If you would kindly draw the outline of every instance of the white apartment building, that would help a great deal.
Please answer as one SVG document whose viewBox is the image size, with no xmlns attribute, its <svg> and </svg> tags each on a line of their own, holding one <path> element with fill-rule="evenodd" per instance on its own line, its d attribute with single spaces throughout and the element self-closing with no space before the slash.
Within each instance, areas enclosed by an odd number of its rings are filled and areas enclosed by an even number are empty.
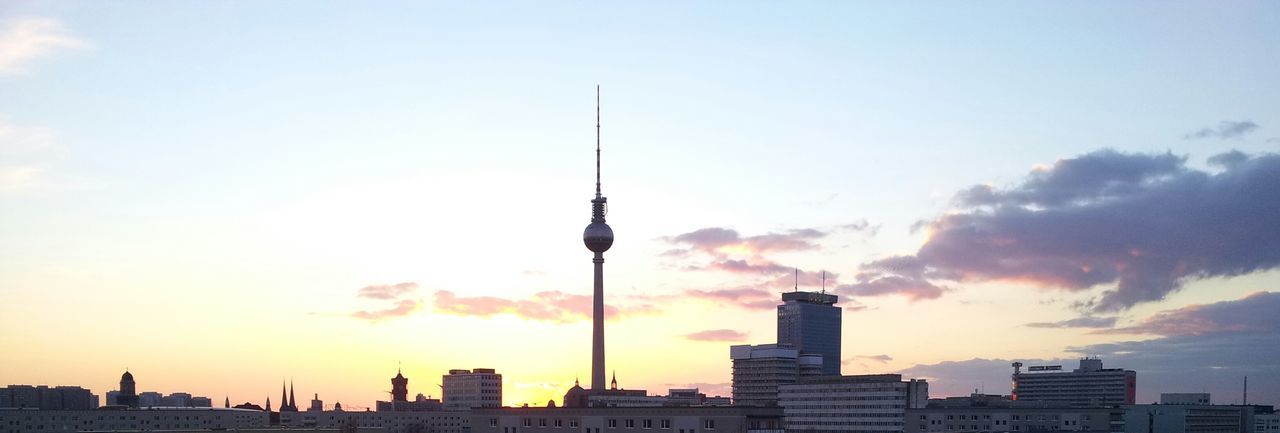
<svg viewBox="0 0 1280 433">
<path fill-rule="evenodd" d="M 442 379 L 443 404 L 444 410 L 468 410 L 474 408 L 489 408 L 502 407 L 502 374 L 497 374 L 494 369 L 478 368 L 473 370 L 457 369 L 450 370 Z"/>
<path fill-rule="evenodd" d="M 928 386 L 926 381 L 913 379 L 905 381 L 897 374 L 882 375 L 826 376 L 806 378 L 797 383 L 779 386 L 778 403 L 783 409 L 787 432 L 829 433 L 900 432 L 904 430 L 906 410 L 910 408 L 924 408 L 928 401 Z"/>
</svg>

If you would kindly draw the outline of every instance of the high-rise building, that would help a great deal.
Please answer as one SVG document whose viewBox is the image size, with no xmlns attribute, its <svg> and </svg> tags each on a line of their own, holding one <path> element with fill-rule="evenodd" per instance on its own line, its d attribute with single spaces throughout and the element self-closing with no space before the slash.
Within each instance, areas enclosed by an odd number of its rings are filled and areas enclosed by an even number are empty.
<svg viewBox="0 0 1280 433">
<path fill-rule="evenodd" d="M 783 304 L 777 306 L 777 344 L 790 346 L 798 350 L 802 354 L 817 354 L 823 357 L 822 373 L 826 375 L 839 375 L 841 360 L 841 331 L 842 309 L 834 305 L 839 299 L 836 295 L 814 292 L 796 291 L 782 294 Z"/>
<path fill-rule="evenodd" d="M 1037 366 L 1029 366 L 1026 372 L 1021 371 L 1023 365 L 1020 361 L 1013 363 L 1012 388 L 1013 399 L 1021 401 L 1043 401 L 1075 406 L 1102 406 L 1134 404 L 1136 393 L 1136 372 L 1132 370 L 1116 369 L 1105 369 L 1100 358 L 1082 358 L 1079 363 L 1079 368 L 1069 372 L 1063 371 L 1061 365 Z"/>
<path fill-rule="evenodd" d="M 926 407 L 928 399 L 928 384 L 923 380 L 904 380 L 899 374 L 824 376 L 802 378 L 798 383 L 779 385 L 778 403 L 783 409 L 787 432 L 838 433 L 900 432 L 904 430 L 906 409 Z"/>
<path fill-rule="evenodd" d="M 802 377 L 822 375 L 822 355 L 810 354 L 801 355 L 798 350 L 789 346 L 773 344 L 765 345 L 736 345 L 730 347 L 730 357 L 732 361 L 732 391 L 734 404 L 745 406 L 776 406 L 778 399 L 779 386 L 795 383 Z"/>
<path fill-rule="evenodd" d="M 494 369 L 481 368 L 471 370 L 459 369 L 449 370 L 448 374 L 442 376 L 442 399 L 445 410 L 466 410 L 474 408 L 491 407 L 502 407 L 502 375 L 497 373 Z"/>
<path fill-rule="evenodd" d="M 597 119 L 596 180 L 595 197 L 592 201 L 592 216 L 591 221 L 584 231 L 583 238 L 585 246 L 594 253 L 593 261 L 594 267 L 592 367 L 591 391 L 603 391 L 605 387 L 604 309 L 603 274 L 604 252 L 610 248 L 614 240 L 612 228 L 606 223 L 605 217 L 607 213 L 607 198 L 602 195 L 600 177 L 600 131 L 599 86 L 597 86 Z"/>
</svg>

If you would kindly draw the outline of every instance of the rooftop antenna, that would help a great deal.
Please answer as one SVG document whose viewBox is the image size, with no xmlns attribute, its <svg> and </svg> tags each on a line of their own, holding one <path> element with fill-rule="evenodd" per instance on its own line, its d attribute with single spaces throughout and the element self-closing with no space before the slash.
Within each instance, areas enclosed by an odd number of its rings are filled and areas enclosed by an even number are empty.
<svg viewBox="0 0 1280 433">
<path fill-rule="evenodd" d="M 798 268 L 795 268 L 795 284 L 794 291 L 797 292 L 798 292 Z"/>
<path fill-rule="evenodd" d="M 826 270 L 822 271 L 822 293 L 825 294 L 825 271 Z"/>
<path fill-rule="evenodd" d="M 1248 405 L 1248 383 L 1247 376 L 1244 377 L 1243 392 L 1242 401 L 1242 405 Z"/>
</svg>

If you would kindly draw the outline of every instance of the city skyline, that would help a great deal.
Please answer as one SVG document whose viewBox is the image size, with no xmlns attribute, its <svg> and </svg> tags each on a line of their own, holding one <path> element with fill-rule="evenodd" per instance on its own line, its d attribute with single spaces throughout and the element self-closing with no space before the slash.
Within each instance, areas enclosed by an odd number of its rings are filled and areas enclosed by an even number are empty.
<svg viewBox="0 0 1280 433">
<path fill-rule="evenodd" d="M 1217 403 L 1231 403 L 1248 375 L 1252 403 L 1280 404 L 1279 250 L 1280 120 L 1277 55 L 1280 6 L 1264 3 L 1021 5 L 1005 8 L 819 4 L 726 11 L 724 5 L 642 10 L 624 5 L 548 5 L 536 15 L 517 3 L 497 12 L 466 5 L 408 5 L 398 14 L 344 7 L 226 4 L 157 5 L 14 2 L 0 12 L 0 257 L 0 348 L 22 348 L 22 357 L 0 357 L 0 384 L 84 386 L 103 397 L 126 368 L 138 376 L 138 389 L 262 404 L 282 378 L 343 407 L 373 407 L 400 365 L 417 393 L 439 397 L 436 379 L 452 369 L 493 368 L 504 375 L 503 404 L 543 404 L 591 377 L 592 284 L 580 234 L 592 176 L 592 133 L 602 133 L 614 228 L 625 234 L 609 249 L 607 369 L 628 389 L 700 388 L 709 395 L 729 395 L 729 346 L 772 341 L 780 296 L 796 288 L 840 295 L 842 372 L 927 378 L 934 396 L 1008 392 L 1012 362 L 1064 365 L 1091 354 L 1137 374 L 1138 403 L 1152 402 L 1162 392 L 1212 392 Z M 593 85 L 604 86 L 603 132 L 593 131 Z"/>
</svg>

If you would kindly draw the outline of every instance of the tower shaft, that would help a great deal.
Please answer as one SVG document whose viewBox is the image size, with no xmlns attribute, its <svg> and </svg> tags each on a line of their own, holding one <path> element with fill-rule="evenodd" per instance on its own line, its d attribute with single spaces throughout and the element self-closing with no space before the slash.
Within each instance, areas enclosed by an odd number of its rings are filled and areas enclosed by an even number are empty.
<svg viewBox="0 0 1280 433">
<path fill-rule="evenodd" d="M 605 382 L 605 359 L 604 336 L 604 304 L 603 281 L 603 253 L 597 251 L 593 259 L 594 270 L 593 317 L 592 375 L 591 390 L 603 390 Z"/>
</svg>

